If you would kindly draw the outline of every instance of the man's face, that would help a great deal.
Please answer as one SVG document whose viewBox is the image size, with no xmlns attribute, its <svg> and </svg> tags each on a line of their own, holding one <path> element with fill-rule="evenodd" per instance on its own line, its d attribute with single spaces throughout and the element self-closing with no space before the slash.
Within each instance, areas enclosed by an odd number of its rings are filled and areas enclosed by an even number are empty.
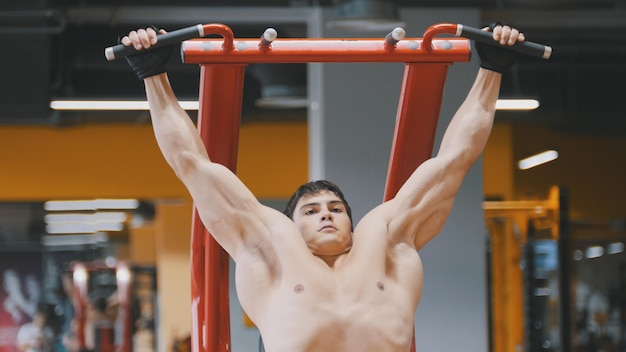
<svg viewBox="0 0 626 352">
<path fill-rule="evenodd" d="M 328 191 L 324 191 L 319 193 L 305 196 L 298 201 L 293 215 L 293 219 L 301 234 L 313 254 L 320 256 L 329 256 L 336 255 L 347 252 L 351 248 L 352 242 L 351 222 L 348 215 L 344 203 L 333 193 Z"/>
</svg>

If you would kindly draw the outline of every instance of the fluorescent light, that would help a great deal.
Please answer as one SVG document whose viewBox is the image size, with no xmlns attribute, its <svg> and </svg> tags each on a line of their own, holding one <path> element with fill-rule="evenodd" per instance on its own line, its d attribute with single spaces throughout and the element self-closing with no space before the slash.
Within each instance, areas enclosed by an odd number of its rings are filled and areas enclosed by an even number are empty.
<svg viewBox="0 0 626 352">
<path fill-rule="evenodd" d="M 85 223 L 108 222 L 124 222 L 128 219 L 126 213 L 120 212 L 98 212 L 93 214 L 87 213 L 70 213 L 50 214 L 44 215 L 44 221 L 48 224 L 71 223 Z"/>
<path fill-rule="evenodd" d="M 46 232 L 49 234 L 87 234 L 96 232 L 95 228 L 91 224 L 81 223 L 69 223 L 65 224 L 54 224 L 46 225 Z"/>
<path fill-rule="evenodd" d="M 67 246 L 90 245 L 108 241 L 106 234 L 100 233 L 94 234 L 83 234 L 61 235 L 52 235 L 42 236 L 42 244 L 45 246 Z M 85 268 L 82 266 L 78 266 L 74 271 L 74 280 L 86 282 L 88 275 Z"/>
<path fill-rule="evenodd" d="M 518 166 L 520 170 L 526 170 L 540 165 L 554 160 L 558 158 L 558 152 L 554 150 L 548 150 L 543 152 L 526 158 L 519 161 Z"/>
<path fill-rule="evenodd" d="M 538 108 L 540 104 L 537 100 L 533 99 L 498 99 L 496 103 L 496 110 L 533 110 Z"/>
<path fill-rule="evenodd" d="M 149 110 L 149 106 L 147 101 L 115 100 L 65 100 L 54 100 L 50 102 L 50 108 L 54 110 L 62 110 L 67 111 L 71 110 L 90 111 L 94 110 L 98 111 L 133 110 Z M 199 103 L 196 101 L 179 101 L 180 106 L 185 110 L 198 110 Z"/>
<path fill-rule="evenodd" d="M 610 254 L 616 254 L 620 253 L 624 251 L 624 244 L 625 243 L 621 242 L 610 243 L 607 249 L 607 253 Z"/>
<path fill-rule="evenodd" d="M 603 256 L 604 252 L 604 248 L 600 246 L 590 246 L 592 247 L 588 247 L 586 251 L 586 257 L 590 259 L 595 258 L 597 258 Z"/>
<path fill-rule="evenodd" d="M 139 205 L 139 201 L 135 199 L 97 199 L 95 200 L 83 200 L 61 201 L 48 201 L 44 203 L 44 209 L 48 211 L 79 211 L 105 209 L 136 209 Z"/>
<path fill-rule="evenodd" d="M 139 205 L 139 201 L 135 199 L 97 199 L 94 201 L 97 209 L 137 209 Z"/>
<path fill-rule="evenodd" d="M 46 232 L 49 234 L 83 234 L 96 233 L 102 231 L 122 231 L 124 227 L 123 223 L 113 222 L 99 222 L 97 223 L 60 223 L 50 224 L 46 225 Z"/>
<path fill-rule="evenodd" d="M 128 100 L 54 100 L 50 102 L 50 108 L 54 110 L 67 111 L 128 111 L 132 110 L 141 111 L 149 110 L 149 106 L 147 101 L 143 100 L 132 101 Z M 536 99 L 497 99 L 496 106 L 496 110 L 533 110 L 538 108 L 540 104 Z M 198 110 L 199 106 L 198 101 L 179 101 L 179 105 L 185 110 Z M 298 100 L 298 107 L 307 102 L 305 98 Z"/>
</svg>

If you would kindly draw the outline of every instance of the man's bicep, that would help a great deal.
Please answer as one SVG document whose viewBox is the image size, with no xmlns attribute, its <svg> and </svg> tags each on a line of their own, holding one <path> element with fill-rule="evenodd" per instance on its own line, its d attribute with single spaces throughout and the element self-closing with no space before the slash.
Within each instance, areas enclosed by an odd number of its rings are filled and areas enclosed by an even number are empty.
<svg viewBox="0 0 626 352">
<path fill-rule="evenodd" d="M 266 226 L 262 216 L 264 206 L 260 204 L 252 193 L 239 179 L 235 174 L 222 165 L 206 161 L 198 164 L 192 172 L 182 179 L 194 200 L 194 204 L 205 227 L 222 247 L 233 257 L 250 236 L 261 236 Z"/>
<path fill-rule="evenodd" d="M 442 157 L 436 157 L 428 160 L 421 164 L 405 182 L 398 192 L 395 198 L 399 200 L 400 205 L 407 208 L 422 207 L 431 203 L 437 203 L 443 200 L 448 199 L 456 194 L 465 175 L 466 170 L 458 166 L 455 160 Z"/>
<path fill-rule="evenodd" d="M 451 210 L 455 195 L 459 188 L 465 173 L 461 170 L 455 167 L 454 162 L 440 158 L 434 158 L 423 163 L 410 177 L 401 188 L 393 201 L 393 213 L 397 214 L 392 219 L 390 228 L 393 228 L 402 239 L 415 245 L 418 250 L 437 235 L 442 228 Z"/>
</svg>

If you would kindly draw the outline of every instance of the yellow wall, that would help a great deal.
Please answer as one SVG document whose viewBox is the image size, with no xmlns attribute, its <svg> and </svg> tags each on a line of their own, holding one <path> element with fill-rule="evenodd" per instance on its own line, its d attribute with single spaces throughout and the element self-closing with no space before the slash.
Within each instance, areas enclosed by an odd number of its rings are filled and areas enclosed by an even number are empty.
<svg viewBox="0 0 626 352">
<path fill-rule="evenodd" d="M 568 188 L 570 196 L 570 215 L 572 219 L 605 222 L 611 219 L 624 217 L 623 205 L 626 198 L 626 139 L 599 135 L 595 136 L 551 131 L 546 127 L 530 124 L 519 124 L 497 123 L 488 144 L 484 155 L 485 183 L 485 195 L 505 195 L 507 200 L 546 199 L 551 185 L 562 185 Z M 516 161 L 547 149 L 556 149 L 560 157 L 556 160 L 529 170 L 518 170 Z M 507 198 L 511 190 L 513 194 Z"/>
<path fill-rule="evenodd" d="M 105 197 L 134 197 L 143 199 L 166 198 L 177 198 L 185 195 L 186 191 L 162 158 L 155 141 L 149 124 L 128 125 L 108 125 L 83 125 L 71 127 L 11 126 L 0 128 L 0 201 L 19 201 Z M 307 181 L 307 142 L 306 125 L 302 123 L 261 123 L 242 125 L 240 138 L 238 174 L 258 198 L 286 198 L 302 183 Z"/>
<path fill-rule="evenodd" d="M 516 191 L 518 197 L 527 197 L 539 194 L 546 194 L 550 184 L 564 185 L 569 189 L 571 205 L 571 217 L 577 219 L 586 219 L 605 222 L 613 218 L 624 218 L 624 204 L 626 197 L 626 139 L 600 135 L 595 136 L 551 131 L 545 127 L 529 125 L 516 126 L 513 136 L 516 148 L 514 157 L 518 160 L 549 148 L 559 151 L 559 158 L 553 162 L 525 171 L 516 169 L 515 175 Z"/>
<path fill-rule="evenodd" d="M 128 240 L 129 244 L 129 258 L 132 258 L 132 263 L 140 265 L 155 265 L 157 257 L 156 248 L 156 230 L 154 222 L 138 227 L 129 229 L 129 236 Z"/>
<path fill-rule="evenodd" d="M 514 166 L 513 155 L 512 126 L 508 124 L 501 124 L 495 123 L 490 138 L 483 154 L 483 167 L 484 193 L 486 198 L 509 200 L 513 200 L 514 194 L 513 164 Z"/>
</svg>

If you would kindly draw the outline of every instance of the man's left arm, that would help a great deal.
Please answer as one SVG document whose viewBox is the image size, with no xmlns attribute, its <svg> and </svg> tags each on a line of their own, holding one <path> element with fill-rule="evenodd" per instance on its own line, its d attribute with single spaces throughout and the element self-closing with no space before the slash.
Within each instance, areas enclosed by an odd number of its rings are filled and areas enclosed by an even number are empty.
<svg viewBox="0 0 626 352">
<path fill-rule="evenodd" d="M 419 250 L 440 232 L 452 208 L 454 197 L 460 188 L 464 178 L 484 149 L 490 134 L 495 113 L 495 107 L 500 88 L 502 67 L 494 68 L 493 61 L 498 62 L 498 55 L 487 59 L 481 54 L 481 66 L 474 83 L 467 96 L 453 117 L 445 132 L 437 156 L 421 164 L 400 189 L 395 197 L 387 205 L 390 212 L 389 233 L 399 237 L 398 240 L 410 242 Z M 512 45 L 517 41 L 524 41 L 523 36 L 517 30 L 506 27 L 496 26 L 493 31 L 495 40 L 502 45 Z"/>
</svg>

